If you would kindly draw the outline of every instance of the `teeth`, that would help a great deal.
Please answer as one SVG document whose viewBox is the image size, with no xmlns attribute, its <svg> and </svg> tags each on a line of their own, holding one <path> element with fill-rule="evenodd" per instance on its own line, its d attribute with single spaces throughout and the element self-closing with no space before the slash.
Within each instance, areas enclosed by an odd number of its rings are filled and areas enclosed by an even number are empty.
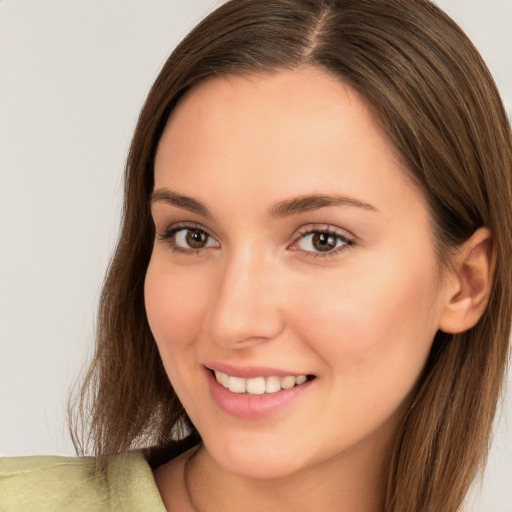
<svg viewBox="0 0 512 512">
<path fill-rule="evenodd" d="M 215 371 L 215 375 L 218 382 L 224 386 L 224 387 L 229 388 L 229 376 L 226 374 L 221 372 Z"/>
<path fill-rule="evenodd" d="M 281 378 L 280 384 L 282 389 L 289 389 L 293 387 L 296 383 L 296 378 L 292 376 L 286 376 Z"/>
<path fill-rule="evenodd" d="M 266 393 L 273 393 L 305 383 L 307 379 L 306 375 L 278 377 L 279 376 L 259 377 L 246 379 L 237 377 L 230 376 L 227 374 L 216 370 L 214 373 L 217 381 L 224 387 L 228 389 L 232 392 L 240 394 L 247 393 L 255 395 L 260 395 Z"/>
<path fill-rule="evenodd" d="M 256 377 L 258 378 L 253 378 L 247 379 L 246 384 L 246 389 L 247 393 L 259 395 L 265 393 L 266 384 L 265 382 L 265 378 L 261 377 Z"/>
<path fill-rule="evenodd" d="M 296 378 L 296 384 L 299 385 L 304 383 L 305 381 L 306 383 L 307 377 L 305 375 L 301 375 L 297 377 Z"/>
<path fill-rule="evenodd" d="M 272 393 L 277 392 L 281 390 L 280 378 L 275 376 L 271 376 L 266 378 L 266 382 L 265 389 L 266 393 Z"/>
<path fill-rule="evenodd" d="M 237 393 L 245 393 L 246 391 L 246 379 L 229 376 L 228 381 L 228 387 L 230 391 Z"/>
</svg>

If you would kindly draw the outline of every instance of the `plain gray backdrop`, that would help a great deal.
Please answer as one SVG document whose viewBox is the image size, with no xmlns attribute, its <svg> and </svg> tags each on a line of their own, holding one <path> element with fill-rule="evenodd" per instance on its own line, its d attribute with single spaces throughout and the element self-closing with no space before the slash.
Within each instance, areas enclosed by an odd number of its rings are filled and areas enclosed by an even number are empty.
<svg viewBox="0 0 512 512">
<path fill-rule="evenodd" d="M 70 0 L 0 0 L 0 350 L 0 455 L 51 454 L 74 455 L 66 428 L 65 411 L 69 390 L 91 352 L 95 312 L 104 272 L 117 236 L 122 192 L 122 173 L 130 138 L 141 106 L 154 78 L 173 47 L 219 0 L 118 1 Z M 512 102 L 512 0 L 438 0 L 439 4 L 461 24 L 486 59 L 497 81 L 510 113 Z M 505 397 L 481 491 L 476 488 L 467 506 L 470 512 L 512 512 L 512 392 Z"/>
</svg>

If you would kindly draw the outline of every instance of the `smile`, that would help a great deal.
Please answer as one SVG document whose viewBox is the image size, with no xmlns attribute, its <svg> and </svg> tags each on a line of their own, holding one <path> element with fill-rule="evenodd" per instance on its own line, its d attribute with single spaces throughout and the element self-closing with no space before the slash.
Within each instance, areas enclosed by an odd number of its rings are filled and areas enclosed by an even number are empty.
<svg viewBox="0 0 512 512">
<path fill-rule="evenodd" d="M 231 372 L 228 365 L 215 363 L 215 367 L 221 366 L 224 371 L 204 366 L 204 372 L 212 400 L 224 413 L 239 418 L 255 420 L 279 413 L 291 406 L 300 397 L 310 396 L 311 389 L 316 388 L 317 376 L 306 374 L 293 375 L 267 368 L 233 368 Z"/>
<path fill-rule="evenodd" d="M 242 394 L 260 395 L 278 392 L 282 390 L 286 390 L 305 383 L 308 379 L 307 375 L 291 376 L 293 375 L 283 376 L 272 376 L 264 377 L 244 378 L 232 376 L 215 369 L 214 374 L 217 382 L 233 393 Z"/>
</svg>

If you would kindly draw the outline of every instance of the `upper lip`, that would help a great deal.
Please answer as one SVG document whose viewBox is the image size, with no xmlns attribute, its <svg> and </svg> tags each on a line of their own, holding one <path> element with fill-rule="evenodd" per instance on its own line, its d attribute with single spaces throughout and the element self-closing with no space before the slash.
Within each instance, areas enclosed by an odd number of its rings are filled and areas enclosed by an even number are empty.
<svg viewBox="0 0 512 512">
<path fill-rule="evenodd" d="M 227 374 L 230 376 L 248 379 L 248 378 L 278 376 L 278 377 L 291 376 L 308 375 L 308 373 L 303 373 L 295 371 L 285 370 L 275 368 L 255 366 L 234 366 L 228 363 L 216 362 L 204 363 L 204 365 L 208 370 L 217 371 Z"/>
</svg>

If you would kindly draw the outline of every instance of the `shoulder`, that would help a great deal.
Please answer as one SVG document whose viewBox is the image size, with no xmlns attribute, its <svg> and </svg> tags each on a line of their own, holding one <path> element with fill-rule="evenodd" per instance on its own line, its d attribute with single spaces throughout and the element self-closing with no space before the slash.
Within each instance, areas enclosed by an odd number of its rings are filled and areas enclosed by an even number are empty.
<svg viewBox="0 0 512 512">
<path fill-rule="evenodd" d="M 140 453 L 129 453 L 108 458 L 105 466 L 101 467 L 96 458 L 90 457 L 71 458 L 65 457 L 21 457 L 0 459 L 0 512 L 14 512 L 28 510 L 42 512 L 50 511 L 55 512 L 108 511 L 113 510 L 132 511 L 139 510 L 165 512 L 151 469 Z"/>
</svg>

